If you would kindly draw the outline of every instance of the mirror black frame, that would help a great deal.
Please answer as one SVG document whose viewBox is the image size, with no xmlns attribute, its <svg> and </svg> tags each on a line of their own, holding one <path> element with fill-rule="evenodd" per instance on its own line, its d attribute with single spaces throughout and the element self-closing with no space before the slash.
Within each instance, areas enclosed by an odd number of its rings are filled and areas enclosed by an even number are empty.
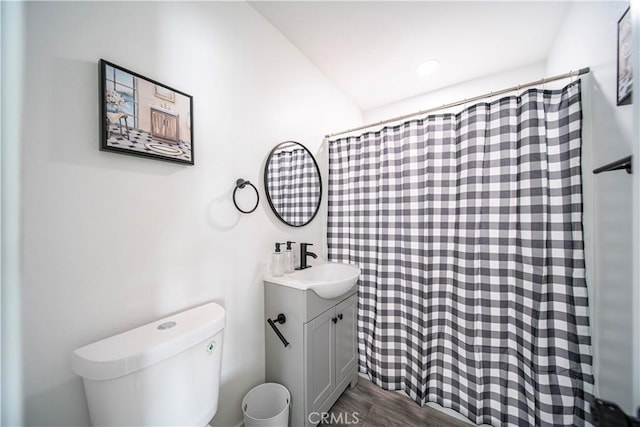
<svg viewBox="0 0 640 427">
<path fill-rule="evenodd" d="M 323 191 L 322 178 L 319 166 L 315 158 L 311 152 L 306 146 L 296 141 L 284 141 L 279 143 L 272 149 L 267 158 L 265 165 L 263 178 L 266 197 L 272 211 L 281 222 L 292 227 L 302 227 L 308 225 L 317 215 L 320 209 Z M 275 151 L 284 144 L 296 144 L 300 146 L 308 153 L 312 160 L 316 169 L 318 175 L 319 189 L 319 195 L 317 204 L 313 215 L 304 223 L 299 225 L 295 225 L 285 221 L 277 211 L 271 199 L 268 187 L 268 177 L 269 165 Z"/>
</svg>

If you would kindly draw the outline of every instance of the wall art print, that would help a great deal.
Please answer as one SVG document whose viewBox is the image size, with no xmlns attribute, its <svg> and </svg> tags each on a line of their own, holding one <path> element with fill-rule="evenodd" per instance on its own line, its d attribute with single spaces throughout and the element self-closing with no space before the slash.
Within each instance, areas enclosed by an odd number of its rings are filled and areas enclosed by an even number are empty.
<svg viewBox="0 0 640 427">
<path fill-rule="evenodd" d="M 630 8 L 627 9 L 618 22 L 617 30 L 618 34 L 617 59 L 617 106 L 626 105 L 632 103 L 632 80 L 633 72 L 631 63 L 632 41 L 632 28 Z"/>
<path fill-rule="evenodd" d="M 101 128 L 100 149 L 103 150 L 192 165 L 194 164 L 193 126 L 193 100 L 192 96 L 114 64 L 101 58 L 100 63 L 100 106 Z"/>
</svg>

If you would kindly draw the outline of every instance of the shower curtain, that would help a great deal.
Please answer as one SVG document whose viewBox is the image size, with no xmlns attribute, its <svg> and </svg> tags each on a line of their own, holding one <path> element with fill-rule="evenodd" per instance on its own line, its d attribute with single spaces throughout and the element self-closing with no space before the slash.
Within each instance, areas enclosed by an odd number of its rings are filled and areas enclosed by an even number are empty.
<svg viewBox="0 0 640 427">
<path fill-rule="evenodd" d="M 582 229 L 581 160 L 581 96 L 579 80 L 560 90 L 528 90 L 520 95 L 472 106 L 457 114 L 433 115 L 376 131 L 329 141 L 328 249 L 330 260 L 358 264 L 362 271 L 359 283 L 358 328 L 359 369 L 384 389 L 403 390 L 421 406 L 430 401 L 454 409 L 477 424 L 548 426 L 590 425 L 589 407 L 593 382 Z"/>
</svg>

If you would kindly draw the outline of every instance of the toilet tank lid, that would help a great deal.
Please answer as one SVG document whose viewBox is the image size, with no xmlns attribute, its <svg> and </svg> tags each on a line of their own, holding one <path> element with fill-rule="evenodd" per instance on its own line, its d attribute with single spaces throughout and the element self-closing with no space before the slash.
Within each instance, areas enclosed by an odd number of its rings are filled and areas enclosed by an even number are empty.
<svg viewBox="0 0 640 427">
<path fill-rule="evenodd" d="M 156 364 L 189 348 L 220 332 L 225 326 L 225 310 L 219 305 L 215 303 L 209 303 L 147 324 L 120 334 L 98 341 L 74 350 L 72 356 L 72 368 L 75 373 L 87 379 L 98 380 L 104 380 L 116 378 Z"/>
</svg>

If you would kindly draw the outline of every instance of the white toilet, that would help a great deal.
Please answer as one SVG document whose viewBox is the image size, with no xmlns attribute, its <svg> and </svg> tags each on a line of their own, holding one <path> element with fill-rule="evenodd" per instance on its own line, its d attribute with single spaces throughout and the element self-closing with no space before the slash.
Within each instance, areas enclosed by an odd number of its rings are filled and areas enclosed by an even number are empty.
<svg viewBox="0 0 640 427">
<path fill-rule="evenodd" d="M 225 311 L 219 304 L 209 303 L 148 324 L 74 350 L 72 357 L 72 368 L 83 380 L 92 426 L 205 426 L 217 412 Z"/>
</svg>

